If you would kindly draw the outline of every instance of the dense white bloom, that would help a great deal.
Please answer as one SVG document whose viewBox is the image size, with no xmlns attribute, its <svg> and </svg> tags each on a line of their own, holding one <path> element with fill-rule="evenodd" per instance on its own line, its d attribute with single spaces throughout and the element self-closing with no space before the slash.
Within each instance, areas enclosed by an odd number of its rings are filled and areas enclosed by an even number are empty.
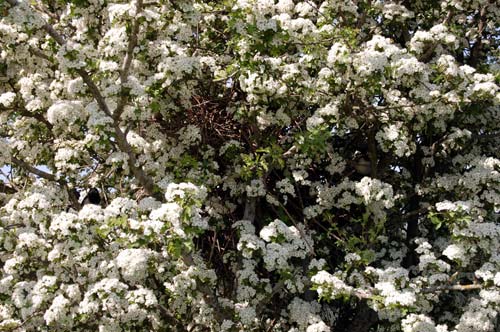
<svg viewBox="0 0 500 332">
<path fill-rule="evenodd" d="M 332 330 L 323 322 L 318 322 L 307 327 L 306 332 L 329 332 Z"/>
<path fill-rule="evenodd" d="M 393 191 L 391 186 L 376 179 L 373 179 L 369 177 L 363 177 L 360 182 L 355 184 L 356 192 L 359 195 L 363 198 L 365 204 L 369 204 L 373 202 L 382 202 L 385 208 L 389 208 L 393 206 Z"/>
<path fill-rule="evenodd" d="M 181 184 L 169 183 L 167 189 L 165 193 L 165 198 L 169 201 L 174 201 L 177 197 L 182 199 L 187 196 L 192 199 L 196 199 L 202 201 L 206 198 L 206 188 L 197 186 L 192 183 L 179 183 Z"/>
<path fill-rule="evenodd" d="M 176 203 L 167 203 L 162 205 L 158 208 L 153 210 L 150 214 L 150 218 L 154 220 L 159 220 L 168 221 L 172 223 L 178 224 L 179 222 L 180 216 L 182 209 L 180 205 Z"/>
<path fill-rule="evenodd" d="M 416 301 L 416 297 L 414 293 L 410 291 L 405 291 L 401 292 L 397 290 L 394 284 L 390 282 L 380 282 L 375 284 L 375 288 L 379 290 L 382 297 L 384 297 L 384 306 L 390 306 L 394 304 L 399 304 L 403 306 L 409 306 L 413 305 Z"/>
<path fill-rule="evenodd" d="M 68 319 L 67 314 L 68 308 L 67 308 L 70 302 L 67 298 L 62 295 L 58 295 L 58 296 L 54 298 L 50 307 L 45 313 L 43 317 L 47 325 L 51 325 L 53 323 L 62 323 L 61 321 Z"/>
<path fill-rule="evenodd" d="M 239 318 L 243 324 L 252 324 L 255 319 L 257 319 L 256 314 L 255 307 L 254 309 L 251 305 L 250 307 L 247 301 L 243 303 L 238 303 L 235 305 Z"/>
<path fill-rule="evenodd" d="M 349 54 L 349 52 L 347 48 L 344 44 L 340 43 L 334 43 L 329 51 L 327 61 L 328 59 L 329 64 L 344 63 L 346 63 L 350 61 Z"/>
<path fill-rule="evenodd" d="M 12 92 L 7 92 L 0 95 L 0 104 L 1 104 L 6 107 L 10 107 L 13 102 L 16 96 L 16 94 Z"/>
<path fill-rule="evenodd" d="M 62 101 L 52 105 L 47 111 L 47 120 L 52 124 L 56 124 L 61 125 L 64 123 L 71 124 L 85 116 L 84 108 L 81 102 L 71 101 Z"/>
<path fill-rule="evenodd" d="M 125 249 L 120 252 L 116 258 L 116 264 L 121 270 L 122 275 L 124 279 L 133 283 L 137 283 L 144 280 L 147 274 L 148 267 L 149 261 L 152 256 L 152 251 L 145 249 Z"/>
<path fill-rule="evenodd" d="M 443 251 L 443 255 L 447 256 L 450 260 L 464 259 L 466 254 L 466 251 L 464 247 L 460 245 L 455 244 L 451 244 Z"/>
<path fill-rule="evenodd" d="M 346 1 L 241 0 L 229 1 L 40 1 L 19 0 L 0 3 L 0 330 L 47 331 L 149 331 L 172 330 L 321 332 L 347 327 L 367 306 L 377 314 L 368 330 L 415 332 L 492 332 L 498 320 L 500 275 L 499 268 L 500 161 L 497 157 L 499 106 L 496 6 L 492 1 L 445 0 L 436 5 L 380 0 L 370 2 Z M 90 187 L 100 190 L 101 204 L 83 204 Z"/>
<path fill-rule="evenodd" d="M 403 332 L 437 332 L 436 327 L 432 319 L 427 316 L 423 315 L 410 314 L 406 318 L 402 320 L 402 328 Z"/>
<path fill-rule="evenodd" d="M 295 5 L 294 4 L 293 0 L 279 0 L 276 5 L 276 8 L 278 12 L 283 13 L 291 13 L 293 10 Z"/>
<path fill-rule="evenodd" d="M 345 283 L 337 277 L 323 270 L 315 274 L 311 279 L 312 283 L 316 285 L 318 294 L 321 297 L 330 298 L 334 298 L 340 294 L 349 294 L 352 292 L 353 288 Z"/>
</svg>

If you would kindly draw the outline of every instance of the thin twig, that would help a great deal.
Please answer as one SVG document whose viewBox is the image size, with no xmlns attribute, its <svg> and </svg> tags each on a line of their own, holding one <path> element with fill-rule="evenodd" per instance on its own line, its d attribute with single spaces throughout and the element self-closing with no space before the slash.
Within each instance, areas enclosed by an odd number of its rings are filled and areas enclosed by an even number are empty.
<svg viewBox="0 0 500 332">
<path fill-rule="evenodd" d="M 284 211 L 285 213 L 292 222 L 299 232 L 304 241 L 308 247 L 311 255 L 315 257 L 315 252 L 313 247 L 309 242 L 307 239 L 306 235 L 295 219 L 281 202 L 277 198 L 273 196 L 274 199 L 278 202 L 280 206 Z M 271 194 L 268 195 L 272 196 Z"/>
</svg>

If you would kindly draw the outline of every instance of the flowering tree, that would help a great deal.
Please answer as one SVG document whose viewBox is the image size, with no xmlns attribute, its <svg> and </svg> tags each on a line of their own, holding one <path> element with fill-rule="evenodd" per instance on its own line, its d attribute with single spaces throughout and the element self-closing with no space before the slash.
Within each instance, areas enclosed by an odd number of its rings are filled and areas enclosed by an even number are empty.
<svg viewBox="0 0 500 332">
<path fill-rule="evenodd" d="M 499 83 L 500 9 L 494 0 L 393 1 L 241 0 L 208 1 L 4 0 L 0 3 L 0 163 L 3 173 L 0 184 L 0 331 L 334 331 L 473 332 L 498 330 L 500 298 L 500 228 Z M 91 188 L 99 189 L 102 204 L 82 204 L 83 194 Z"/>
</svg>

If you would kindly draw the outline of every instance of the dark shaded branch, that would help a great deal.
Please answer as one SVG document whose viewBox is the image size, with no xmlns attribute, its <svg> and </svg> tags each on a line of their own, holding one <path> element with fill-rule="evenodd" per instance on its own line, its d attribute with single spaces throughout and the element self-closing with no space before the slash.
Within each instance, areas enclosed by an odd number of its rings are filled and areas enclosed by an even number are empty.
<svg viewBox="0 0 500 332">
<path fill-rule="evenodd" d="M 0 182 L 0 193 L 11 194 L 16 193 L 17 191 L 16 189 L 2 182 Z"/>
<path fill-rule="evenodd" d="M 370 162 L 370 176 L 373 178 L 377 178 L 378 174 L 377 175 L 378 169 L 378 168 L 377 145 L 375 135 L 375 128 L 371 128 L 369 132 L 368 139 L 368 151 Z"/>
<path fill-rule="evenodd" d="M 482 35 L 486 26 L 486 15 L 489 4 L 486 4 L 486 5 L 482 7 L 479 16 L 478 30 L 476 38 L 470 52 L 469 62 L 469 66 L 470 65 L 474 67 L 478 64 L 481 51 L 482 47 Z"/>
<path fill-rule="evenodd" d="M 370 329 L 378 320 L 378 316 L 376 312 L 368 306 L 368 305 L 364 300 L 357 305 L 355 314 L 351 321 L 345 329 L 346 331 L 355 332 L 363 332 L 370 331 Z"/>
<path fill-rule="evenodd" d="M 256 214 L 256 198 L 254 197 L 247 197 L 246 200 L 244 213 L 243 218 L 244 220 L 248 220 L 252 223 L 254 222 Z"/>
<path fill-rule="evenodd" d="M 402 266 L 408 268 L 418 265 L 418 255 L 415 250 L 416 246 L 413 240 L 419 236 L 419 227 L 418 229 L 419 213 L 407 217 L 406 242 L 408 249 L 407 256 L 403 259 Z M 413 157 L 411 170 L 412 174 L 412 181 L 414 186 L 421 183 L 425 175 L 425 171 L 422 164 L 423 153 L 421 149 L 417 147 L 417 150 Z M 419 210 L 420 206 L 419 196 L 415 194 L 410 197 L 408 207 L 409 211 L 415 211 Z"/>
</svg>

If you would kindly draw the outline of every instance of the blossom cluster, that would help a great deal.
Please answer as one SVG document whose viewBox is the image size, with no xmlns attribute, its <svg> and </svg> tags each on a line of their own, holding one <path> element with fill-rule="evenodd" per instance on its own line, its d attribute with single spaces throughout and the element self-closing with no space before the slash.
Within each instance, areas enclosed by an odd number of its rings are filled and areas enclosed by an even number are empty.
<svg viewBox="0 0 500 332">
<path fill-rule="evenodd" d="M 500 297 L 500 173 L 499 138 L 500 98 L 498 53 L 500 9 L 494 1 L 473 0 L 409 1 L 248 0 L 200 1 L 4 0 L 0 4 L 0 331 L 230 331 L 325 332 L 329 331 L 490 332 L 498 330 Z M 90 191 L 100 193 L 98 204 L 88 204 Z"/>
</svg>

